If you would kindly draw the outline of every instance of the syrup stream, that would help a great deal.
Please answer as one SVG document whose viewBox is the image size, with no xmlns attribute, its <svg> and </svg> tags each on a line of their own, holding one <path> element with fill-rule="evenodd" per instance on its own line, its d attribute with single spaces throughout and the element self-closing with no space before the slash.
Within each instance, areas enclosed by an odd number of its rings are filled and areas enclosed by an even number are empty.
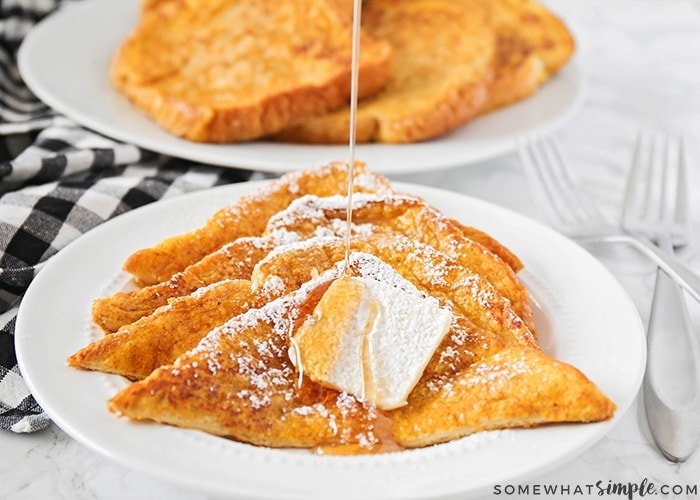
<svg viewBox="0 0 700 500">
<path fill-rule="evenodd" d="M 351 276 L 349 260 L 351 237 L 354 178 L 358 92 L 361 10 L 362 0 L 353 0 L 353 16 L 352 39 L 351 68 L 350 116 L 349 129 L 349 157 L 347 187 L 346 225 L 345 244 L 345 257 L 343 270 L 344 276 Z M 351 455 L 370 452 L 375 453 L 397 451 L 403 448 L 394 441 L 391 431 L 391 419 L 378 409 L 377 420 L 374 431 L 380 442 L 370 450 L 358 445 L 342 445 L 320 446 L 316 448 L 315 453 L 320 454 Z M 374 394 L 374 389 L 368 377 L 368 373 L 371 368 L 368 361 L 370 355 L 367 335 L 363 335 L 362 344 L 362 360 L 363 384 L 361 400 L 365 400 L 368 394 Z"/>
<path fill-rule="evenodd" d="M 353 9 L 352 45 L 351 62 L 351 83 L 350 106 L 349 141 L 349 156 L 347 188 L 346 228 L 345 241 L 345 251 L 344 274 L 350 277 L 350 270 L 349 261 L 352 219 L 352 206 L 353 202 L 352 198 L 354 187 L 355 148 L 356 138 L 356 129 L 358 97 L 359 61 L 360 39 L 361 12 L 362 0 L 353 0 Z"/>
</svg>

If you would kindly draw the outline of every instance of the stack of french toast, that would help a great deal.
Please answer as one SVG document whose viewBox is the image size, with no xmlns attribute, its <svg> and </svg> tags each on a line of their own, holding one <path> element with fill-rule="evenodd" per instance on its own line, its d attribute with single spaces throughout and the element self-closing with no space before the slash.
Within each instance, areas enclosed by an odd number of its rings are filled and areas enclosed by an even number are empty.
<svg viewBox="0 0 700 500">
<path fill-rule="evenodd" d="M 307 143 L 347 143 L 349 138 L 353 0 L 207 0 L 196 2 L 184 0 L 143 0 L 138 24 L 118 48 L 110 67 L 111 81 L 138 108 L 167 131 L 192 141 L 222 143 L 260 139 Z M 358 66 L 357 142 L 408 143 L 428 140 L 441 136 L 485 114 L 530 96 L 567 63 L 574 50 L 574 38 L 560 19 L 536 0 L 363 0 L 361 14 L 361 37 Z"/>
<path fill-rule="evenodd" d="M 123 263 L 137 287 L 94 300 L 93 319 L 106 334 L 68 358 L 70 366 L 124 376 L 132 382 L 108 401 L 109 410 L 121 416 L 199 430 L 255 445 L 318 449 L 348 453 L 365 453 L 433 445 L 480 431 L 567 422 L 593 422 L 612 418 L 616 405 L 575 367 L 552 358 L 540 348 L 529 292 L 516 275 L 524 266 L 518 257 L 488 234 L 449 218 L 417 196 L 397 191 L 388 180 L 358 163 L 355 168 L 350 235 L 347 231 L 347 164 L 335 163 L 282 176 L 214 213 L 202 227 L 135 252 Z M 330 293 L 342 279 L 366 284 Z M 362 307 L 363 289 L 382 296 Z M 339 380 L 359 381 L 361 388 L 348 390 Z"/>
</svg>

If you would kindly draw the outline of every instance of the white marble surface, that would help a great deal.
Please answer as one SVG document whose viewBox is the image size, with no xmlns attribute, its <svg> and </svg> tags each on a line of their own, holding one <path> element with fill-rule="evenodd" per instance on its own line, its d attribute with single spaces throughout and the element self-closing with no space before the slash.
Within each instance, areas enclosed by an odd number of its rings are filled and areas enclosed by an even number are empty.
<svg viewBox="0 0 700 500">
<path fill-rule="evenodd" d="M 624 178 L 630 161 L 632 144 L 638 131 L 664 130 L 685 135 L 691 159 L 691 181 L 693 188 L 694 241 L 684 255 L 696 269 L 700 269 L 700 100 L 700 4 L 690 0 L 549 0 L 549 4 L 565 18 L 578 37 L 577 57 L 587 77 L 588 93 L 581 111 L 556 134 L 591 190 L 607 211 L 614 215 L 619 206 Z M 201 500 L 204 496 L 166 484 L 113 464 L 110 460 L 72 440 L 55 426 L 29 436 L 0 432 L 0 499 L 145 499 L 158 498 Z M 568 487 L 571 495 L 582 499 L 597 494 L 587 486 L 595 484 L 652 482 L 658 487 L 696 487 L 694 493 L 669 494 L 667 498 L 696 498 L 700 496 L 700 453 L 681 465 L 668 463 L 655 449 L 648 432 L 640 399 L 611 432 L 583 454 L 527 482 L 531 494 L 495 494 L 490 497 L 540 498 L 546 495 L 536 487 L 556 485 Z M 395 177 L 399 180 L 442 187 L 492 201 L 539 219 L 516 156 L 511 155 L 479 164 L 448 170 Z M 643 318 L 647 319 L 654 268 L 624 248 L 614 252 L 592 248 L 629 291 Z"/>
</svg>

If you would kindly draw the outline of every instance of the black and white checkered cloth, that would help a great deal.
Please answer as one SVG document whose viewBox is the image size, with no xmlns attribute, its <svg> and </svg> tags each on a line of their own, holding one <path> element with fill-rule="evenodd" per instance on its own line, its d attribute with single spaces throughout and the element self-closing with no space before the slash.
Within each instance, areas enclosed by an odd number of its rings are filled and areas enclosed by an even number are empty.
<svg viewBox="0 0 700 500">
<path fill-rule="evenodd" d="M 18 369 L 14 346 L 14 330 L 16 314 L 23 294 L 43 265 L 67 244 L 90 229 L 111 218 L 132 209 L 160 199 L 221 184 L 248 180 L 252 174 L 248 171 L 199 165 L 179 159 L 164 157 L 129 144 L 119 143 L 82 128 L 65 117 L 58 115 L 34 97 L 22 81 L 16 66 L 16 54 L 23 37 L 36 22 L 60 6 L 62 0 L 0 0 L 0 428 L 18 432 L 30 432 L 46 427 L 49 419 L 30 394 Z"/>
</svg>

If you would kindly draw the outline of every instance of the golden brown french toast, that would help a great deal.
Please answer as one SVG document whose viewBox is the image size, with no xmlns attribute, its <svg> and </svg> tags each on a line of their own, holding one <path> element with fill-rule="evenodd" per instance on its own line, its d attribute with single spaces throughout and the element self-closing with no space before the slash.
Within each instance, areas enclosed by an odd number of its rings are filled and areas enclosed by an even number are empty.
<svg viewBox="0 0 700 500">
<path fill-rule="evenodd" d="M 287 207 L 291 201 L 304 195 L 328 196 L 347 193 L 347 165 L 340 163 L 331 163 L 315 168 L 287 174 L 276 181 L 253 193 L 240 198 L 233 204 L 221 209 L 211 216 L 203 226 L 190 232 L 165 239 L 153 247 L 142 249 L 129 256 L 124 265 L 124 269 L 131 274 L 138 285 L 150 285 L 169 280 L 172 275 L 217 250 L 225 244 L 243 236 L 259 236 L 264 230 L 268 219 L 275 213 Z M 358 162 L 355 167 L 354 188 L 356 192 L 381 193 L 391 191 L 390 182 L 384 177 L 369 171 L 364 164 Z"/>
<path fill-rule="evenodd" d="M 111 397 L 109 410 L 127 418 L 165 423 L 271 447 L 321 448 L 331 453 L 368 453 L 431 445 L 480 431 L 565 422 L 594 422 L 612 417 L 616 405 L 579 370 L 544 353 L 537 343 L 527 289 L 514 277 L 514 268 L 498 254 L 511 255 L 497 240 L 448 218 L 419 198 L 397 192 L 380 176 L 379 189 L 368 171 L 360 169 L 370 193 L 354 196 L 349 254 L 345 249 L 347 197 L 337 195 L 339 177 L 324 169 L 323 182 L 309 170 L 270 184 L 237 206 L 269 200 L 279 209 L 254 226 L 261 236 L 235 239 L 162 284 L 118 295 L 110 321 L 114 326 L 134 312 L 144 316 L 82 349 L 67 361 L 74 367 L 120 374 L 138 380 Z M 310 186 L 326 195 L 299 195 Z M 166 294 L 166 303 L 157 307 L 155 295 Z M 347 277 L 347 287 L 334 286 Z M 207 241 L 206 226 L 199 235 Z M 513 255 L 518 270 L 523 264 Z M 341 165 L 330 169 L 338 175 Z"/>
<path fill-rule="evenodd" d="M 523 285 L 518 280 L 513 269 L 498 254 L 510 255 L 509 251 L 501 252 L 499 243 L 492 251 L 465 235 L 465 227 L 448 218 L 419 198 L 400 194 L 380 196 L 355 196 L 353 207 L 353 222 L 359 234 L 395 235 L 402 234 L 442 252 L 465 269 L 484 277 L 509 300 L 517 314 L 531 330 L 535 330 L 529 296 Z M 334 227 L 342 231 L 334 234 L 342 238 L 347 204 L 343 198 L 306 196 L 296 200 L 285 210 L 271 217 L 266 228 L 265 234 L 280 233 L 290 233 L 296 237 L 302 235 L 301 239 L 306 239 L 318 234 L 325 235 L 331 233 Z"/>
<path fill-rule="evenodd" d="M 480 431 L 492 429 L 525 428 L 545 424 L 568 422 L 595 422 L 611 418 L 615 410 L 615 404 L 575 367 L 552 358 L 539 350 L 507 346 L 495 354 L 479 357 L 466 367 L 453 373 L 443 373 L 440 378 L 434 374 L 427 380 L 423 380 L 410 395 L 408 405 L 393 411 L 391 416 L 394 439 L 409 448 L 424 446 L 451 440 Z"/>
<path fill-rule="evenodd" d="M 522 99 L 532 94 L 566 64 L 574 52 L 575 42 L 571 33 L 561 20 L 552 12 L 534 0 L 496 0 L 491 2 L 491 22 L 496 32 L 495 71 L 494 79 L 489 91 L 489 97 L 486 105 L 479 113 L 484 114 Z"/>
<path fill-rule="evenodd" d="M 512 343 L 538 348 L 534 327 L 520 317 L 516 305 L 512 302 L 491 283 L 492 275 L 475 273 L 465 266 L 456 258 L 430 245 L 421 242 L 411 235 L 390 233 L 361 237 L 354 237 L 351 242 L 352 251 L 374 256 L 389 266 L 399 275 L 425 293 L 443 302 L 481 328 L 492 332 Z M 283 247 L 264 258 L 256 267 L 251 277 L 253 289 L 262 293 L 270 289 L 272 297 L 295 290 L 318 274 L 329 270 L 344 258 L 345 244 L 342 239 L 329 240 L 319 239 L 304 241 L 297 245 Z M 530 311 L 528 293 L 520 286 L 523 302 L 528 302 L 526 311 Z"/>
<path fill-rule="evenodd" d="M 369 0 L 363 4 L 363 26 L 368 33 L 393 43 L 395 70 L 387 86 L 377 94 L 361 101 L 358 113 L 357 142 L 412 142 L 428 139 L 452 130 L 476 117 L 530 96 L 558 71 L 570 58 L 574 50 L 574 39 L 562 21 L 543 5 L 533 0 L 496 0 L 485 2 L 474 0 L 403 2 L 399 0 Z M 349 136 L 349 107 L 325 115 L 302 120 L 274 136 L 275 140 L 311 143 L 344 143 Z M 480 82 L 468 84 L 471 78 L 477 78 Z"/>
<path fill-rule="evenodd" d="M 127 291 L 120 291 L 110 296 L 94 299 L 92 306 L 93 321 L 107 333 L 111 333 L 150 314 L 158 308 L 165 305 L 172 299 L 190 294 L 198 289 L 226 279 L 248 279 L 258 261 L 273 248 L 272 240 L 255 237 L 242 237 L 224 246 L 174 275 L 167 281 Z"/>
<path fill-rule="evenodd" d="M 253 307 L 259 302 L 251 290 L 250 282 L 246 280 L 225 280 L 200 289 L 191 294 L 171 300 L 168 304 L 159 308 L 152 313 L 90 344 L 73 355 L 68 360 L 68 364 L 75 367 L 122 375 L 130 379 L 142 379 L 158 367 L 172 362 L 180 355 L 192 348 L 212 329 L 222 324 L 229 319 Z"/>
<path fill-rule="evenodd" d="M 211 0 L 195 3 L 184 0 L 144 0 L 139 23 L 114 56 L 109 74 L 118 89 L 164 129 L 193 141 L 228 142 L 270 137 L 275 140 L 308 143 L 347 143 L 349 136 L 350 49 L 353 6 L 351 0 L 308 0 L 278 3 L 274 10 L 252 0 Z M 359 83 L 360 106 L 357 118 L 356 142 L 404 143 L 428 140 L 448 132 L 477 117 L 531 96 L 570 59 L 576 42 L 561 18 L 535 0 L 364 0 L 362 7 L 362 20 Z"/>
<path fill-rule="evenodd" d="M 450 331 L 439 346 L 405 406 L 383 413 L 391 422 L 391 435 L 377 435 L 377 410 L 360 402 L 357 397 L 325 387 L 306 378 L 290 360 L 289 337 L 312 312 L 330 282 L 341 274 L 338 267 L 303 285 L 294 292 L 236 317 L 207 335 L 196 348 L 181 356 L 171 365 L 159 368 L 145 379 L 122 390 L 109 401 L 109 409 L 115 413 L 139 420 L 151 420 L 205 431 L 255 444 L 276 447 L 357 446 L 359 452 L 369 452 L 387 441 L 394 441 L 405 447 L 430 445 L 485 429 L 511 427 L 524 427 L 554 422 L 589 422 L 610 418 L 615 405 L 585 377 L 569 365 L 552 359 L 536 348 L 520 346 L 475 326 L 457 312 Z M 352 275 L 392 280 L 391 267 L 371 256 L 352 254 Z"/>
<path fill-rule="evenodd" d="M 185 295 L 203 286 L 225 279 L 247 279 L 258 261 L 274 248 L 288 241 L 307 239 L 324 234 L 342 238 L 346 205 L 342 199 L 321 198 L 308 195 L 273 216 L 266 226 L 263 237 L 242 237 L 227 244 L 174 275 L 167 281 L 94 300 L 92 309 L 94 322 L 107 332 L 111 332 L 148 314 L 174 297 Z M 477 270 L 488 274 L 500 290 L 504 290 L 527 325 L 534 330 L 528 297 L 513 274 L 523 268 L 520 260 L 497 240 L 475 228 L 465 226 L 454 220 L 446 218 L 417 198 L 397 195 L 393 198 L 381 197 L 356 210 L 356 221 L 361 227 L 361 233 L 409 234 L 425 243 L 445 248 L 464 265 L 476 266 Z M 318 210 L 314 205 L 322 203 L 326 199 L 327 210 Z"/>
<path fill-rule="evenodd" d="M 287 331 L 304 318 L 318 301 L 329 281 L 325 280 L 269 303 L 259 309 L 252 309 L 209 333 L 198 347 L 184 354 L 172 364 L 157 369 L 145 379 L 128 386 L 109 401 L 110 411 L 139 420 L 153 420 L 188 428 L 193 428 L 259 445 L 283 447 L 308 447 L 333 444 L 342 434 L 351 442 L 378 442 L 373 430 L 376 413 L 369 410 L 354 398 L 316 384 L 304 383 L 300 387 L 296 371 L 288 357 Z"/>
<path fill-rule="evenodd" d="M 293 0 L 273 2 L 254 0 L 210 0 L 195 2 L 184 0 L 147 1 L 142 7 L 139 23 L 120 46 L 111 63 L 110 77 L 115 86 L 142 111 L 171 133 L 193 141 L 226 142 L 249 140 L 278 131 L 293 121 L 333 110 L 345 104 L 350 94 L 352 27 L 350 17 L 335 0 Z M 359 70 L 359 95 L 368 96 L 385 85 L 391 70 L 391 45 L 363 34 Z"/>
<path fill-rule="evenodd" d="M 389 41 L 394 49 L 392 75 L 385 87 L 374 96 L 361 100 L 358 107 L 356 131 L 356 142 L 406 143 L 427 140 L 448 132 L 474 118 L 486 102 L 493 72 L 494 42 L 494 30 L 490 27 L 488 10 L 481 0 L 412 0 L 370 0 L 363 2 L 362 19 L 363 29 L 375 38 Z M 312 143 L 343 143 L 348 141 L 350 113 L 347 105 L 344 109 L 309 119 L 302 119 L 274 136 L 275 140 Z"/>
<path fill-rule="evenodd" d="M 132 323 L 121 326 L 116 332 L 89 345 L 68 359 L 71 366 L 119 374 L 135 379 L 143 378 L 160 365 L 172 363 L 177 356 L 193 346 L 211 329 L 222 324 L 236 314 L 294 291 L 314 276 L 333 268 L 345 255 L 344 239 L 325 236 L 279 246 L 268 256 L 254 254 L 258 260 L 252 271 L 244 273 L 253 281 L 253 287 L 248 281 L 226 279 L 186 294 L 174 284 L 172 289 L 181 293 L 183 297 L 166 299 L 166 304 Z M 356 236 L 351 240 L 352 249 L 376 256 L 391 264 L 395 270 L 411 283 L 454 308 L 477 325 L 517 344 L 537 347 L 536 335 L 518 315 L 508 300 L 484 277 L 469 270 L 437 249 L 401 233 L 378 232 L 372 235 Z M 273 245 L 263 238 L 242 238 L 225 247 L 235 246 L 242 241 L 239 250 L 254 251 L 264 247 L 266 255 Z M 119 304 L 127 306 L 132 302 L 142 306 L 139 295 L 130 292 L 115 295 Z M 159 293 L 168 294 L 169 286 L 152 286 L 147 296 L 152 297 Z M 252 241 L 267 241 L 267 245 L 248 243 Z M 527 292 L 523 288 L 524 300 L 528 300 Z M 175 276 L 186 275 L 187 270 Z"/>
</svg>

